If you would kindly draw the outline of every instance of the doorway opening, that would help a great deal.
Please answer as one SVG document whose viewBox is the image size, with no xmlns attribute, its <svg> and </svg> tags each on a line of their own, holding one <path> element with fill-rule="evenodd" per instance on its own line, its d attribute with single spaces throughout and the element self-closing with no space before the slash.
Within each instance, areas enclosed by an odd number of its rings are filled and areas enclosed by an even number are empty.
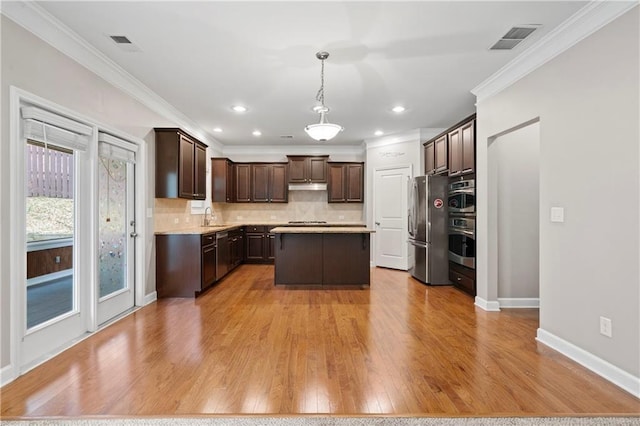
<svg viewBox="0 0 640 426">
<path fill-rule="evenodd" d="M 489 145 L 488 150 L 490 194 L 490 217 L 495 217 L 496 258 L 497 266 L 496 270 L 497 296 L 501 308 L 540 308 L 539 265 L 540 189 L 540 122 L 536 120 L 524 124 L 501 134 L 493 139 Z"/>
</svg>

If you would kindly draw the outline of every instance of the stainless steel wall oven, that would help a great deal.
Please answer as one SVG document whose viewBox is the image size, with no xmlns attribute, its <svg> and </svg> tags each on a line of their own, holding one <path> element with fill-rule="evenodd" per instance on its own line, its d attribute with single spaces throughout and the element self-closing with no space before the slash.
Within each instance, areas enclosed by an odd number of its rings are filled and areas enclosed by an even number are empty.
<svg viewBox="0 0 640 426">
<path fill-rule="evenodd" d="M 452 216 L 449 219 L 448 233 L 449 243 L 449 260 L 456 263 L 470 268 L 475 269 L 475 256 L 476 252 L 475 235 L 475 218 L 462 216 L 458 217 Z"/>
<path fill-rule="evenodd" d="M 448 209 L 450 214 L 475 214 L 475 180 L 472 179 L 468 180 L 457 181 L 449 184 L 448 203 Z"/>
</svg>

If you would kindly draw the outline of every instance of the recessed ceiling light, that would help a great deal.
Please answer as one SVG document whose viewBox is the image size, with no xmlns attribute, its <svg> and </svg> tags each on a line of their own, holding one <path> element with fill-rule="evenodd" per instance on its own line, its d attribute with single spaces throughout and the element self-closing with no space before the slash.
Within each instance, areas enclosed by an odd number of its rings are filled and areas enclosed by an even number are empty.
<svg viewBox="0 0 640 426">
<path fill-rule="evenodd" d="M 257 137 L 262 135 L 261 131 L 257 130 L 254 130 L 252 133 L 253 135 Z"/>
<path fill-rule="evenodd" d="M 222 129 L 218 127 L 217 127 L 212 130 L 217 133 L 223 132 L 222 131 Z"/>
<path fill-rule="evenodd" d="M 374 134 L 376 135 L 374 136 L 380 136 L 384 134 L 385 133 L 381 130 L 376 130 Z"/>
<path fill-rule="evenodd" d="M 396 113 L 401 113 L 405 111 L 405 107 L 399 105 L 392 108 L 392 111 Z"/>
<path fill-rule="evenodd" d="M 247 111 L 247 108 L 241 105 L 234 105 L 233 107 L 232 105 L 232 110 L 236 112 L 243 113 Z"/>
</svg>

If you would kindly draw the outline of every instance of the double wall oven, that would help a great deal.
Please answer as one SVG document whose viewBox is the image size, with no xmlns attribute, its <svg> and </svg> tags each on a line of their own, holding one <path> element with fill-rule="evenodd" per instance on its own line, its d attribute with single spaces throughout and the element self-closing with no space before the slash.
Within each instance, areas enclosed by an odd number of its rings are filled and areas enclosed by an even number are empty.
<svg viewBox="0 0 640 426">
<path fill-rule="evenodd" d="M 475 179 L 464 180 L 456 181 L 449 184 L 448 199 L 448 204 L 449 216 L 448 223 L 449 257 L 450 261 L 468 268 L 475 269 L 476 244 L 475 243 Z"/>
</svg>

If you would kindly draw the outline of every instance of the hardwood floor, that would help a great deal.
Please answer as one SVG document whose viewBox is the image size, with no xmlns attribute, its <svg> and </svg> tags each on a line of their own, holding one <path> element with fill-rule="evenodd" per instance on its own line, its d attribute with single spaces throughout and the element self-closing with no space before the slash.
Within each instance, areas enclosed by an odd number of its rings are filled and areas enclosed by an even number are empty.
<svg viewBox="0 0 640 426">
<path fill-rule="evenodd" d="M 128 316 L 2 388 L 2 416 L 157 415 L 224 413 L 288 413 L 482 415 L 528 415 L 640 413 L 640 401 L 565 357 L 534 341 L 538 321 L 537 310 L 520 309 L 489 313 L 474 307 L 472 298 L 451 287 L 426 287 L 403 272 L 373 268 L 371 289 L 343 290 L 295 290 L 273 287 L 273 265 L 243 265 L 198 299 L 163 299 Z"/>
</svg>

